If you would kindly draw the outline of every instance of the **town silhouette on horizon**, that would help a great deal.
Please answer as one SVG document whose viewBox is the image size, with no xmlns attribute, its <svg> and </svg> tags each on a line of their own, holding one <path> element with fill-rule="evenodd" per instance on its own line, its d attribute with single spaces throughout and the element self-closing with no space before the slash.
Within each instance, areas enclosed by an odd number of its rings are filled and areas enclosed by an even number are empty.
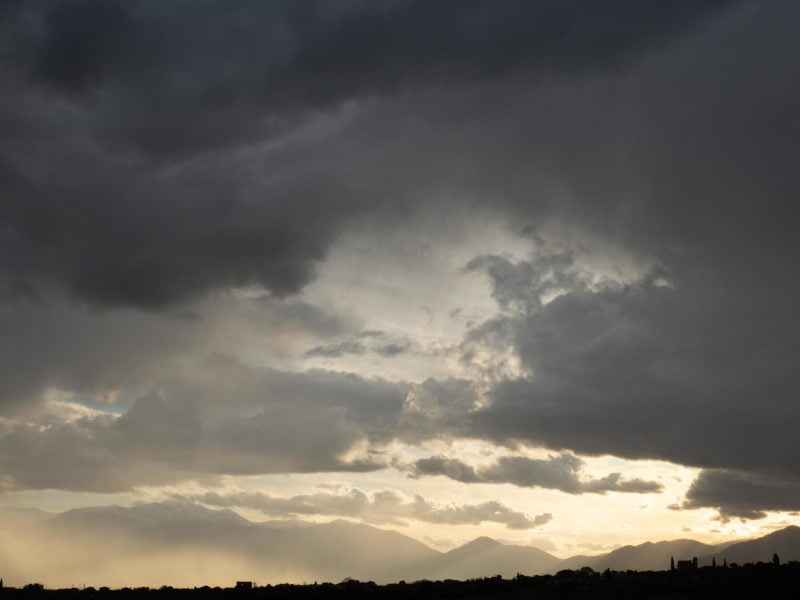
<svg viewBox="0 0 800 600">
<path fill-rule="evenodd" d="M 390 598 L 449 598 L 534 596 L 543 598 L 606 597 L 722 598 L 792 597 L 800 586 L 800 528 L 791 526 L 762 537 L 722 545 L 714 554 L 688 557 L 680 554 L 665 554 L 692 548 L 710 548 L 691 540 L 679 540 L 622 547 L 605 554 L 557 559 L 548 568 L 534 561 L 547 554 L 533 547 L 507 546 L 484 536 L 437 557 L 443 562 L 429 577 L 386 580 L 385 570 L 382 581 L 353 577 L 307 582 L 259 584 L 256 580 L 236 580 L 227 585 L 207 585 L 201 579 L 191 585 L 125 586 L 114 587 L 79 584 L 49 586 L 35 581 L 8 585 L 4 577 L 0 577 L 0 594 L 7 598 L 186 598 L 190 597 L 209 598 L 336 598 L 359 597 Z M 348 545 L 353 534 L 382 536 L 381 543 L 388 546 L 399 543 L 404 536 L 364 525 L 339 521 L 317 526 L 308 524 L 301 529 L 332 530 L 335 535 L 319 545 L 329 544 L 334 553 L 341 544 Z M 251 529 L 242 529 L 238 520 L 212 532 L 218 540 L 225 529 L 230 529 L 239 543 L 249 544 L 244 532 L 275 533 L 268 528 L 255 523 Z M 624 568 L 617 565 L 638 565 L 646 553 L 648 561 L 660 561 L 662 568 Z M 175 553 L 186 543 L 185 531 L 173 530 Z M 447 560 L 476 571 L 474 578 L 464 571 L 447 570 Z M 487 569 L 509 567 L 516 568 L 515 574 L 488 574 Z M 83 559 L 102 561 L 101 544 Z M 64 527 L 63 515 L 50 521 L 50 528 Z M 116 519 L 136 512 L 134 508 L 113 512 Z M 48 556 L 42 553 L 41 571 L 46 577 Z M 89 521 L 74 521 L 70 524 L 86 528 Z M 793 558 L 783 562 L 777 549 Z M 211 517 L 226 511 L 206 511 Z M 448 572 L 457 576 L 434 576 Z M 197 534 L 198 521 L 192 525 Z M 422 559 L 431 561 L 430 555 Z"/>
<path fill-rule="evenodd" d="M 795 598 L 800 586 L 800 560 L 782 563 L 778 555 L 774 553 L 771 561 L 739 565 L 735 563 L 699 567 L 697 558 L 671 560 L 670 568 L 660 571 L 596 571 L 589 567 L 561 570 L 552 575 L 525 576 L 521 574 L 509 579 L 497 576 L 463 580 L 426 580 L 383 584 L 347 578 L 337 583 L 328 582 L 303 584 L 269 584 L 260 586 L 253 581 L 241 580 L 228 587 L 197 586 L 190 588 L 160 587 L 112 588 L 76 587 L 49 589 L 38 583 L 30 583 L 18 588 L 4 587 L 0 579 L 0 595 L 5 598 L 51 599 L 58 600 L 70 598 L 159 599 L 182 598 L 426 598 L 513 598 L 517 597 L 560 598 Z"/>
</svg>

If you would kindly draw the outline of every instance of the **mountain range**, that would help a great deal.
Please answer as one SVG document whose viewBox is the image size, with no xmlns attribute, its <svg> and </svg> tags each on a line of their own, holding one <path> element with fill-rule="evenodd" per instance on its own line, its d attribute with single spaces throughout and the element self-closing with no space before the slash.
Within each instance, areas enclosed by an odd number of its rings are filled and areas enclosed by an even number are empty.
<svg viewBox="0 0 800 600">
<path fill-rule="evenodd" d="M 80 584 L 120 586 L 131 585 L 227 585 L 238 579 L 272 582 L 339 581 L 347 577 L 378 582 L 429 579 L 464 579 L 498 575 L 506 577 L 552 573 L 565 569 L 660 570 L 668 568 L 672 556 L 676 561 L 697 556 L 701 565 L 712 563 L 769 561 L 776 552 L 783 561 L 800 559 L 800 528 L 791 526 L 760 538 L 716 546 L 685 539 L 621 547 L 604 554 L 561 559 L 535 547 L 508 545 L 483 536 L 448 552 L 440 552 L 398 532 L 341 520 L 324 523 L 293 521 L 252 522 L 229 510 L 214 510 L 195 504 L 170 501 L 125 507 L 115 506 L 77 509 L 58 514 L 22 509 L 0 508 L 0 576 L 13 585 L 37 579 L 53 587 Z"/>
</svg>

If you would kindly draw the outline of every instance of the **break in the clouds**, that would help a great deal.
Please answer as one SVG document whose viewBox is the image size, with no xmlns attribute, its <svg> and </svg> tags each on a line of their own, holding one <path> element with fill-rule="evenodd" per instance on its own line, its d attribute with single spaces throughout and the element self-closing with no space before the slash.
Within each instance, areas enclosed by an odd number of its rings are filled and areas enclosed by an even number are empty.
<svg viewBox="0 0 800 600">
<path fill-rule="evenodd" d="M 799 375 L 797 157 L 800 153 L 800 11 L 796 3 L 591 1 L 479 2 L 44 2 L 19 0 L 3 4 L 0 34 L 0 461 L 3 489 L 119 491 L 202 479 L 208 486 L 229 476 L 311 473 L 397 475 L 392 465 L 415 465 L 409 491 L 445 474 L 453 485 L 482 482 L 595 497 L 607 492 L 657 493 L 656 478 L 615 468 L 595 479 L 581 474 L 583 456 L 652 459 L 702 469 L 682 504 L 747 517 L 792 509 L 791 492 L 800 480 Z M 521 451 L 490 464 L 451 452 L 464 439 Z M 549 462 L 524 458 L 529 446 L 558 452 Z M 359 238 L 358 263 L 346 251 Z"/>
<path fill-rule="evenodd" d="M 441 475 L 463 483 L 507 483 L 522 487 L 535 487 L 559 490 L 571 494 L 618 492 L 643 493 L 660 492 L 663 486 L 656 481 L 648 481 L 637 478 L 626 479 L 619 473 L 612 473 L 601 478 L 581 477 L 583 461 L 571 454 L 565 453 L 545 459 L 534 459 L 523 456 L 504 456 L 497 458 L 495 462 L 478 468 L 471 466 L 456 458 L 437 456 L 417 460 L 410 467 L 410 473 L 415 477 Z"/>
<path fill-rule="evenodd" d="M 358 488 L 339 492 L 319 491 L 314 493 L 288 497 L 278 497 L 262 492 L 235 491 L 221 492 L 211 491 L 196 495 L 191 499 L 213 506 L 250 508 L 272 516 L 318 515 L 354 517 L 363 519 L 369 522 L 402 524 L 407 518 L 429 523 L 459 525 L 492 522 L 499 523 L 511 529 L 530 529 L 544 525 L 553 519 L 553 514 L 543 513 L 532 517 L 522 512 L 514 510 L 499 501 L 459 505 L 452 504 L 444 505 L 434 504 L 419 494 L 410 500 L 391 490 L 383 490 L 369 495 Z"/>
</svg>

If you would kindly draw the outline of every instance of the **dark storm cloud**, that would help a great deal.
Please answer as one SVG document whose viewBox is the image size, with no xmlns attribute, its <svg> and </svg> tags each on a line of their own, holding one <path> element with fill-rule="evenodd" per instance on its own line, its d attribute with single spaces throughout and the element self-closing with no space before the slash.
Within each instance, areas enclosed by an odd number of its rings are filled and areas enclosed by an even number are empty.
<svg viewBox="0 0 800 600">
<path fill-rule="evenodd" d="M 425 522 L 454 525 L 470 524 L 475 525 L 484 522 L 500 523 L 511 529 L 529 529 L 544 525 L 553 519 L 552 513 L 545 513 L 531 517 L 521 511 L 516 511 L 499 501 L 491 501 L 478 504 L 456 504 L 440 505 L 419 495 L 410 500 L 391 490 L 378 491 L 369 495 L 357 488 L 341 493 L 323 491 L 289 497 L 277 497 L 264 492 L 244 491 L 222 492 L 211 491 L 192 496 L 192 500 L 215 506 L 251 508 L 267 514 L 280 516 L 309 515 L 341 516 L 359 518 L 376 523 L 403 523 L 407 518 Z"/>
<path fill-rule="evenodd" d="M 323 194 L 323 189 L 282 189 L 272 188 L 267 199 L 247 197 L 261 192 L 244 188 L 241 176 L 216 165 L 217 179 L 210 183 L 202 173 L 146 173 L 111 163 L 111 158 L 92 152 L 84 166 L 72 157 L 67 165 L 38 165 L 45 171 L 36 183 L 30 183 L 31 193 L 3 195 L 4 225 L 0 239 L 3 250 L 2 269 L 9 284 L 22 283 L 36 287 L 61 282 L 74 294 L 95 305 L 157 308 L 202 296 L 207 290 L 256 284 L 281 297 L 299 290 L 313 275 L 315 261 L 322 257 L 334 233 L 327 226 L 307 217 L 314 207 L 297 205 L 298 196 Z M 84 168 L 97 170 L 83 181 Z"/>
<path fill-rule="evenodd" d="M 319 3 L 312 12 L 302 3 L 20 3 L 4 5 L 0 107 L 0 301 L 11 326 L 20 307 L 47 315 L 49 297 L 65 292 L 93 305 L 158 309 L 188 303 L 214 291 L 251 284 L 283 297 L 306 286 L 331 244 L 350 228 L 369 230 L 381 244 L 381 228 L 412 229 L 436 213 L 458 228 L 458 218 L 498 218 L 539 244 L 544 261 L 482 255 L 467 268 L 488 274 L 502 314 L 473 329 L 465 342 L 465 363 L 478 356 L 478 345 L 512 352 L 527 375 L 510 378 L 506 368 L 491 373 L 487 407 L 472 381 L 432 379 L 410 389 L 362 393 L 317 374 L 310 398 L 323 398 L 325 385 L 340 390 L 334 403 L 285 403 L 271 414 L 253 404 L 225 420 L 219 415 L 238 387 L 205 380 L 200 423 L 215 414 L 219 444 L 240 440 L 248 448 L 222 461 L 236 473 L 263 463 L 287 469 L 342 468 L 341 457 L 358 444 L 464 435 L 630 458 L 653 458 L 744 473 L 769 472 L 790 482 L 800 477 L 797 443 L 800 271 L 797 157 L 800 153 L 800 10 L 795 2 L 740 3 L 725 12 L 715 3 L 605 2 L 473 3 Z M 26 349 L 17 357 L 10 343 L 4 350 L 20 369 L 11 396 L 23 397 L 79 365 L 105 364 L 100 352 L 74 345 L 74 356 Z M 313 431 L 329 421 L 338 427 L 319 435 L 320 462 L 281 433 L 306 420 Z M 100 461 L 104 455 L 74 441 L 73 430 L 24 431 L 67 443 L 74 455 Z M 181 408 L 152 401 L 131 413 L 151 419 Z M 610 248 L 648 273 L 621 276 Z M 581 262 L 586 256 L 606 258 L 604 277 L 593 278 Z M 160 432 L 132 422 L 119 432 L 150 440 Z M 137 365 L 143 349 L 120 354 L 119 363 Z M 29 457 L 46 456 L 38 437 L 26 447 Z M 162 373 L 160 389 L 178 385 Z M 191 427 L 180 438 L 192 445 Z"/>
<path fill-rule="evenodd" d="M 583 476 L 581 472 L 585 462 L 571 454 L 565 453 L 545 459 L 533 459 L 521 456 L 508 456 L 500 457 L 492 464 L 478 468 L 473 467 L 458 459 L 439 456 L 420 459 L 410 465 L 410 472 L 414 477 L 437 475 L 442 475 L 463 483 L 507 483 L 521 487 L 535 487 L 558 490 L 571 494 L 619 492 L 636 493 L 651 493 L 661 491 L 662 487 L 658 482 L 623 478 L 620 473 L 612 473 L 599 479 Z"/>
<path fill-rule="evenodd" d="M 699 284 L 677 284 L 674 288 L 647 280 L 632 285 L 605 285 L 596 290 L 572 291 L 529 313 L 508 317 L 503 330 L 530 377 L 500 381 L 491 392 L 492 404 L 474 415 L 477 429 L 496 440 L 520 439 L 589 454 L 611 454 L 632 458 L 658 458 L 691 465 L 753 469 L 765 466 L 800 473 L 796 460 L 799 442 L 792 431 L 798 417 L 796 359 L 800 328 L 792 307 L 763 289 L 715 290 Z M 500 328 L 495 321 L 489 331 Z"/>
<path fill-rule="evenodd" d="M 403 157 L 383 156 L 374 175 L 364 157 L 379 139 L 297 141 L 332 108 L 348 100 L 448 84 L 496 80 L 505 73 L 575 74 L 639 56 L 644 49 L 679 35 L 729 3 L 719 2 L 646 3 L 624 0 L 604 5 L 586 1 L 505 3 L 502 8 L 481 2 L 444 3 L 412 2 L 116 2 L 94 1 L 8 4 L 2 31 L 0 123 L 6 134 L 0 148 L 1 213 L 0 272 L 6 286 L 26 285 L 36 289 L 60 283 L 76 296 L 95 305 L 158 308 L 195 299 L 210 290 L 256 284 L 279 296 L 298 292 L 314 275 L 315 266 L 335 238 L 355 215 L 386 212 L 386 205 L 420 197 L 419 190 L 391 189 Z M 274 144 L 252 154 L 240 150 L 269 139 Z M 373 127 L 370 138 L 391 139 L 384 126 Z"/>
<path fill-rule="evenodd" d="M 800 479 L 796 478 L 789 479 L 754 473 L 720 470 L 703 470 L 689 488 L 681 508 L 688 509 L 705 507 L 716 508 L 723 520 L 734 518 L 745 519 L 759 519 L 765 517 L 768 511 L 800 511 Z"/>
<path fill-rule="evenodd" d="M 434 3 L 419 1 L 359 1 L 335 4 L 316 1 L 131 3 L 86 0 L 40 6 L 40 32 L 29 32 L 31 62 L 25 66 L 36 79 L 63 93 L 80 94 L 109 90 L 116 107 L 130 111 L 116 129 L 150 152 L 191 151 L 210 144 L 258 137 L 270 132 L 270 115 L 322 107 L 350 98 L 427 84 L 466 81 L 499 75 L 516 68 L 561 73 L 608 65 L 688 29 L 703 18 L 732 3 L 722 0 L 662 3 L 620 0 L 602 5 L 584 0 L 504 3 L 502 9 L 482 2 Z"/>
<path fill-rule="evenodd" d="M 491 405 L 475 414 L 475 431 L 500 442 L 518 440 L 585 453 L 663 459 L 690 465 L 733 470 L 745 484 L 779 490 L 759 473 L 768 472 L 791 489 L 800 476 L 799 447 L 794 425 L 798 420 L 800 324 L 797 314 L 798 223 L 795 202 L 800 186 L 792 161 L 798 150 L 800 83 L 797 59 L 800 15 L 793 3 L 779 3 L 766 10 L 747 8 L 748 25 L 736 17 L 703 39 L 696 38 L 677 51 L 657 57 L 621 87 L 596 85 L 593 102 L 607 119 L 585 118 L 595 109 L 570 94 L 551 116 L 570 114 L 580 125 L 573 127 L 568 118 L 560 123 L 560 139 L 544 125 L 539 135 L 553 142 L 550 155 L 528 156 L 561 204 L 549 215 L 589 234 L 573 243 L 572 260 L 560 266 L 492 257 L 477 258 L 470 266 L 486 271 L 504 315 L 477 327 L 471 335 L 493 347 L 512 347 L 528 376 L 502 381 L 491 390 Z M 601 253 L 605 243 L 618 243 L 650 269 L 639 281 L 601 281 L 592 283 L 578 267 L 581 254 Z M 742 496 L 749 497 L 738 514 L 780 508 L 766 493 L 748 495 L 733 485 L 716 487 L 714 500 L 692 500 L 735 512 Z M 542 306 L 541 295 L 556 292 L 563 295 Z M 692 493 L 699 497 L 707 482 L 702 477 Z"/>
</svg>

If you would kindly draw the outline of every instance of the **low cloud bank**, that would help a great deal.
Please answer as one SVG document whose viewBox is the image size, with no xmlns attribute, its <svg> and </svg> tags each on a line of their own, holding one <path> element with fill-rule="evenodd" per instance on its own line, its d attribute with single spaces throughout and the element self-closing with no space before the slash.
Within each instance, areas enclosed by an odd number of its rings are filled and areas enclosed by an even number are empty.
<svg viewBox="0 0 800 600">
<path fill-rule="evenodd" d="M 458 459 L 441 456 L 436 456 L 417 460 L 407 468 L 414 477 L 441 475 L 465 483 L 507 483 L 522 487 L 534 487 L 559 490 L 571 494 L 618 492 L 631 493 L 650 493 L 659 492 L 664 488 L 660 483 L 637 478 L 625 479 L 621 473 L 612 473 L 601 478 L 586 477 L 581 474 L 585 462 L 571 453 L 563 453 L 544 459 L 533 459 L 522 456 L 509 456 L 499 457 L 493 464 L 475 468 Z"/>
<path fill-rule="evenodd" d="M 410 500 L 391 490 L 386 490 L 368 494 L 358 489 L 352 489 L 344 493 L 320 492 L 289 497 L 280 497 L 257 491 L 204 492 L 188 498 L 211 506 L 251 508 L 273 516 L 319 515 L 358 518 L 375 523 L 401 523 L 409 519 L 438 524 L 459 525 L 475 525 L 485 522 L 501 523 L 510 529 L 532 529 L 546 524 L 554 518 L 551 513 L 543 513 L 532 517 L 525 513 L 514 510 L 500 501 L 490 501 L 477 504 L 440 504 L 429 500 L 418 494 Z"/>
</svg>

